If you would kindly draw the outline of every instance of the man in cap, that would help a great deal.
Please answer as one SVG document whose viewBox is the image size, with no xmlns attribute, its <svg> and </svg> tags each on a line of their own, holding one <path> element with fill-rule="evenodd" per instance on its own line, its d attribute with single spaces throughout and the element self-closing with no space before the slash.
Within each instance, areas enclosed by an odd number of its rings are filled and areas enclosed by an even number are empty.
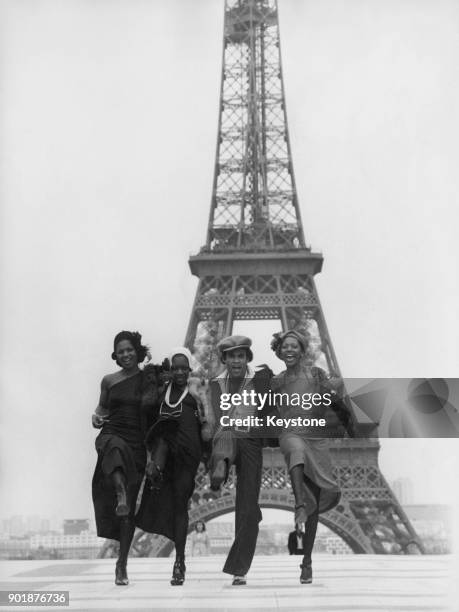
<svg viewBox="0 0 459 612">
<path fill-rule="evenodd" d="M 222 373 L 211 381 L 211 396 L 216 418 L 217 430 L 214 437 L 212 454 L 210 462 L 211 486 L 212 490 L 218 490 L 227 477 L 230 466 L 234 464 L 236 468 L 235 537 L 222 572 L 233 575 L 233 585 L 246 585 L 246 576 L 254 556 L 259 528 L 258 525 L 262 518 L 258 500 L 261 483 L 262 463 L 262 429 L 248 425 L 239 426 L 223 425 L 221 420 L 223 416 L 233 419 L 252 417 L 264 418 L 264 410 L 258 410 L 260 404 L 252 393 L 252 400 L 248 400 L 250 392 L 264 393 L 268 391 L 272 372 L 265 366 L 256 371 L 248 365 L 254 357 L 251 348 L 252 340 L 247 337 L 235 335 L 222 339 L 217 346 L 221 361 L 227 367 Z M 246 401 L 241 403 L 240 398 L 245 392 Z"/>
</svg>

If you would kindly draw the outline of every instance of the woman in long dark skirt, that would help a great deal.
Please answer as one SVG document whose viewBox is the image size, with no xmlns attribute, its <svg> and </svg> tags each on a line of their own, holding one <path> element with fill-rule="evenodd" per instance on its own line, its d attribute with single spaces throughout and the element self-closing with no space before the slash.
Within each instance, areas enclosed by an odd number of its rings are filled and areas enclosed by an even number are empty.
<svg viewBox="0 0 459 612">
<path fill-rule="evenodd" d="M 146 472 L 151 484 L 144 487 L 141 504 L 136 519 L 136 525 L 145 531 L 166 536 L 175 543 L 176 555 L 171 582 L 172 585 L 182 585 L 185 578 L 185 548 L 188 529 L 188 504 L 195 486 L 195 479 L 202 453 L 201 431 L 202 417 L 200 399 L 189 382 L 191 356 L 187 348 L 182 347 L 174 350 L 170 357 L 172 379 L 159 398 L 156 413 L 156 420 L 147 435 L 146 441 L 147 447 L 151 454 L 151 459 L 148 463 Z"/>
<path fill-rule="evenodd" d="M 295 500 L 295 524 L 305 524 L 304 553 L 301 569 L 300 582 L 304 584 L 312 583 L 312 566 L 311 555 L 317 531 L 319 514 L 331 509 L 339 503 L 340 491 L 332 472 L 332 465 L 326 441 L 316 427 L 284 427 L 279 438 L 279 445 L 287 464 Z M 289 398 L 288 405 L 276 406 L 282 417 L 323 417 L 323 408 L 305 410 L 296 402 L 291 401 L 293 396 L 302 398 L 304 394 L 319 393 L 330 389 L 339 384 L 339 379 L 330 379 L 322 369 L 304 364 L 304 359 L 307 347 L 307 340 L 294 329 L 281 334 L 277 334 L 271 346 L 277 355 L 286 365 L 286 369 L 272 379 L 272 389 L 277 393 L 286 394 Z"/>
<path fill-rule="evenodd" d="M 119 540 L 119 556 L 116 564 L 115 585 L 128 585 L 127 568 L 127 560 L 135 528 L 134 519 L 137 498 L 146 465 L 146 450 L 144 445 L 146 408 L 142 399 L 145 395 L 144 377 L 138 366 L 147 356 L 147 347 L 141 344 L 141 335 L 137 332 L 122 331 L 115 336 L 112 357 L 122 370 L 106 376 L 102 379 L 99 404 L 92 418 L 93 427 L 102 429 L 95 442 L 98 457 L 92 484 L 92 491 L 98 537 Z"/>
</svg>

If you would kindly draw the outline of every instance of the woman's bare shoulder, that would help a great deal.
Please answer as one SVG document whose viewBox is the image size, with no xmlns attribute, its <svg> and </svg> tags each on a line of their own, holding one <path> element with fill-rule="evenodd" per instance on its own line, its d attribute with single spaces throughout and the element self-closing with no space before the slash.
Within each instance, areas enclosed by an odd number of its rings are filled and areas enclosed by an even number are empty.
<svg viewBox="0 0 459 612">
<path fill-rule="evenodd" d="M 101 383 L 101 388 L 105 389 L 109 389 L 115 384 L 119 382 L 125 378 L 121 369 L 119 371 L 111 373 L 108 374 L 103 377 Z"/>
</svg>

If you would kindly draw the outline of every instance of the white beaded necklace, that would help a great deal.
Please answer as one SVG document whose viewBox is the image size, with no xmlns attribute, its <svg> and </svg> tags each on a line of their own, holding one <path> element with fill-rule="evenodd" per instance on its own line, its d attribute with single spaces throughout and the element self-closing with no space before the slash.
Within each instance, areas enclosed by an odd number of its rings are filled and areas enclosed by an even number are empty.
<svg viewBox="0 0 459 612">
<path fill-rule="evenodd" d="M 168 385 L 165 396 L 164 401 L 170 408 L 175 408 L 180 404 L 187 394 L 189 390 L 187 384 L 184 389 L 184 390 L 179 398 L 175 404 L 171 404 L 169 400 L 170 400 L 170 395 L 172 384 L 172 383 Z"/>
</svg>

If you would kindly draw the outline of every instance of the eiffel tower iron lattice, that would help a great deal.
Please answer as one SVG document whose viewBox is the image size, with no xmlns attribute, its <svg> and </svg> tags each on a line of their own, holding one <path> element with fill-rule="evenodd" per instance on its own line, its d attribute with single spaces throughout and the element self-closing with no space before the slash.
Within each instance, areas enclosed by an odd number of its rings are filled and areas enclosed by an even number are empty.
<svg viewBox="0 0 459 612">
<path fill-rule="evenodd" d="M 225 0 L 223 61 L 215 170 L 206 244 L 189 262 L 192 273 L 200 279 L 185 342 L 209 377 L 219 367 L 216 345 L 220 338 L 230 334 L 235 320 L 280 320 L 283 330 L 296 328 L 309 338 L 308 360 L 337 375 L 341 375 L 314 282 L 314 275 L 321 271 L 323 258 L 306 245 L 295 183 L 287 121 L 279 41 L 277 0 Z M 341 504 L 321 517 L 321 521 L 342 537 L 355 553 L 386 553 L 402 549 L 409 552 L 411 547 L 422 553 L 423 548 L 406 515 L 382 475 L 378 465 L 379 441 L 373 438 L 358 437 L 354 439 L 330 439 L 327 443 L 333 456 L 336 477 L 343 492 Z M 278 449 L 265 449 L 260 500 L 262 506 L 293 510 L 293 497 L 284 460 Z M 208 477 L 200 466 L 190 510 L 190 525 L 234 510 L 235 481 L 233 472 L 221 493 L 210 492 Z M 133 555 L 168 555 L 173 545 L 166 539 L 138 532 L 134 540 Z"/>
</svg>

